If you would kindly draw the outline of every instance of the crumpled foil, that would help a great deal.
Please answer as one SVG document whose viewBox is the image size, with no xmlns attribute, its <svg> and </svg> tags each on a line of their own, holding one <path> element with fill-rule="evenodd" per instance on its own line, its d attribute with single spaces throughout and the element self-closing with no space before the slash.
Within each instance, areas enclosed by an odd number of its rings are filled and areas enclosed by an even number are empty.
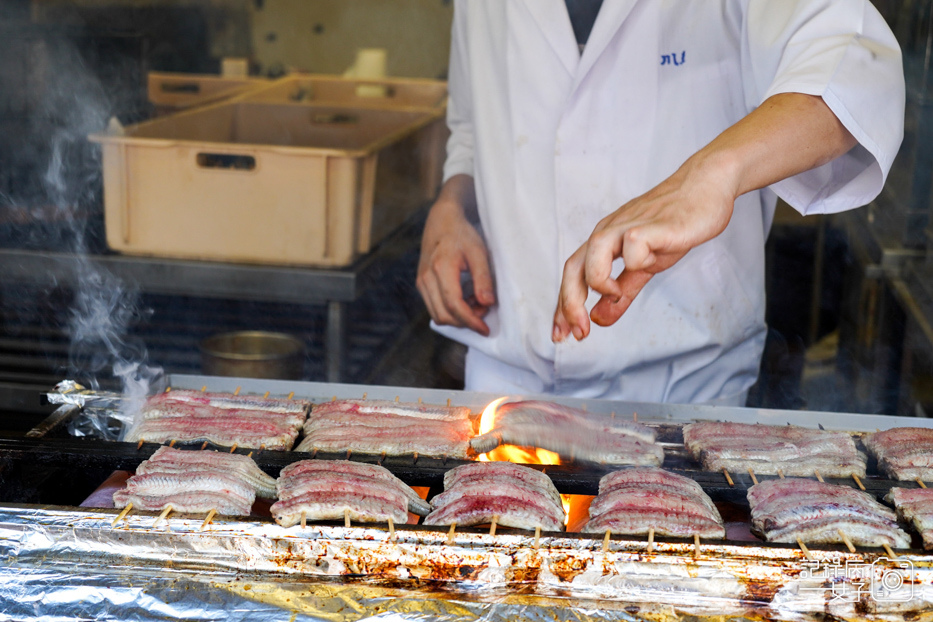
<svg viewBox="0 0 933 622">
<path fill-rule="evenodd" d="M 446 531 L 400 525 L 391 536 L 386 526 L 352 526 L 317 524 L 286 529 L 268 521 L 219 518 L 202 530 L 203 516 L 170 516 L 158 523 L 155 513 L 132 513 L 113 526 L 116 510 L 79 511 L 72 508 L 3 505 L 0 509 L 0 620 L 188 620 L 465 621 L 532 620 L 629 621 L 774 619 L 779 620 L 824 620 L 827 613 L 842 621 L 903 619 L 903 614 L 873 613 L 869 602 L 838 600 L 836 583 L 807 576 L 801 552 L 796 549 L 704 543 L 697 558 L 692 544 L 656 541 L 654 553 L 645 552 L 645 541 L 612 539 L 604 552 L 602 539 L 542 536 L 535 549 L 534 535 L 511 529 L 493 536 L 476 530 L 457 532 L 451 542 Z M 933 620 L 933 555 L 901 555 L 918 570 L 913 577 L 912 601 L 880 609 L 893 612 L 912 610 L 911 620 Z M 875 562 L 870 554 L 811 551 L 816 561 Z"/>
<path fill-rule="evenodd" d="M 88 389 L 74 380 L 63 380 L 57 384 L 52 391 L 45 394 L 49 404 L 73 405 L 80 409 L 70 415 L 67 424 L 69 435 L 80 437 L 88 437 L 114 441 L 121 440 L 125 432 L 135 421 L 147 395 L 130 396 L 114 392 Z M 155 387 L 156 391 L 164 389 L 165 379 Z"/>
</svg>

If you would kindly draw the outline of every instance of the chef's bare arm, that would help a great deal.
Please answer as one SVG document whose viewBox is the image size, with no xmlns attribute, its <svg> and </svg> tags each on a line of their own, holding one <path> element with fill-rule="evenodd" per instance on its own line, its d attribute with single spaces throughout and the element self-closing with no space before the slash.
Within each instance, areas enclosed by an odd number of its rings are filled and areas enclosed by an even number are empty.
<svg viewBox="0 0 933 622">
<path fill-rule="evenodd" d="M 590 320 L 605 327 L 618 320 L 653 275 L 672 266 L 692 248 L 722 233 L 730 221 L 735 200 L 741 195 L 827 163 L 850 150 L 857 142 L 820 97 L 794 93 L 774 95 L 690 158 L 670 177 L 653 189 L 629 202 L 599 222 L 590 237 L 566 262 L 554 319 L 552 339 L 560 342 L 572 333 L 578 341 L 590 333 Z M 603 296 L 588 315 L 585 305 L 589 287 Z M 617 279 L 611 279 L 612 261 L 619 257 L 624 258 L 625 268 Z"/>
<path fill-rule="evenodd" d="M 445 182 L 437 200 L 429 212 L 423 236 L 416 284 L 432 318 L 438 324 L 469 328 L 483 335 L 489 335 L 489 329 L 483 318 L 495 300 L 487 248 L 474 223 L 479 222 L 476 213 L 476 200 L 473 176 L 458 173 Z M 460 274 L 467 270 L 473 279 L 474 300 L 465 301 Z"/>
</svg>

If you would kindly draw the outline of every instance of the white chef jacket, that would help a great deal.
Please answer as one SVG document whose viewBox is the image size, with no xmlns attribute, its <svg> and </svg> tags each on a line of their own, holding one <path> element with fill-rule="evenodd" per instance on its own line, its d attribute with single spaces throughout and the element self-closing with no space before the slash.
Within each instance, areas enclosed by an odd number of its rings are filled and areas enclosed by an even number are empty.
<svg viewBox="0 0 933 622">
<path fill-rule="evenodd" d="M 886 24 L 868 0 L 605 0 L 581 56 L 562 0 L 459 0 L 455 4 L 449 79 L 449 144 L 444 179 L 463 172 L 474 177 L 481 227 L 489 249 L 498 303 L 488 313 L 489 338 L 466 329 L 435 325 L 436 330 L 469 346 L 467 389 L 540 392 L 583 397 L 683 403 L 728 400 L 743 394 L 756 379 L 765 338 L 764 246 L 778 195 L 803 214 L 830 213 L 865 205 L 879 193 L 902 138 L 905 91 L 899 46 Z M 620 320 L 610 327 L 594 326 L 588 339 L 553 344 L 551 330 L 564 262 L 588 237 L 601 218 L 666 179 L 690 156 L 769 97 L 787 91 L 821 96 L 859 143 L 847 156 L 737 199 L 730 224 L 720 236 L 690 251 L 676 266 L 653 277 Z M 489 369 L 477 374 L 476 360 Z M 591 291 L 588 308 L 599 298 Z"/>
</svg>

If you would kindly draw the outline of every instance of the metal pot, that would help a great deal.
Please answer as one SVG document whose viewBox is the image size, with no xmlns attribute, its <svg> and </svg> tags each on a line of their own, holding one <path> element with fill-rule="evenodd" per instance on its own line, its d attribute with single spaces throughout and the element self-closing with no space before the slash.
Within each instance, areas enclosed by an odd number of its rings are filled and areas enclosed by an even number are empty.
<svg viewBox="0 0 933 622">
<path fill-rule="evenodd" d="M 289 334 L 259 331 L 240 331 L 215 335 L 203 340 L 200 345 L 202 368 L 203 373 L 207 375 L 277 379 L 302 379 L 304 371 L 305 347 L 301 340 Z"/>
</svg>

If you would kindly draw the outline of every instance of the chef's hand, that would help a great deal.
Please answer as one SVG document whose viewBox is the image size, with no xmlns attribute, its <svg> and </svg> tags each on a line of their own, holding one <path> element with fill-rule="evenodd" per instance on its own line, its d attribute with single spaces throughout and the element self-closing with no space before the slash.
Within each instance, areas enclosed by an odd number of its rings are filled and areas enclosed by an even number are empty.
<svg viewBox="0 0 933 622">
<path fill-rule="evenodd" d="M 483 318 L 495 301 L 487 248 L 470 217 L 475 215 L 475 193 L 472 176 L 456 175 L 445 183 L 437 200 L 430 210 L 423 235 L 416 284 L 432 318 L 438 324 L 469 328 L 485 336 L 489 335 L 489 329 Z M 461 272 L 468 272 L 472 278 L 474 295 L 465 300 L 461 279 Z"/>
<path fill-rule="evenodd" d="M 730 222 L 735 199 L 741 195 L 826 163 L 845 153 L 857 142 L 820 97 L 794 93 L 774 95 L 690 158 L 669 178 L 645 194 L 629 202 L 599 222 L 591 236 L 566 262 L 553 324 L 552 340 L 559 342 L 571 334 L 579 341 L 590 333 L 590 320 L 602 326 L 611 325 L 621 317 L 641 290 L 655 274 L 671 267 L 691 249 L 719 235 Z M 585 304 L 590 287 L 603 295 L 588 315 Z M 617 279 L 611 279 L 612 261 L 621 256 L 626 266 Z"/>
<path fill-rule="evenodd" d="M 611 325 L 626 311 L 636 296 L 655 274 L 672 266 L 692 248 L 714 237 L 723 231 L 731 218 L 734 200 L 727 180 L 713 171 L 707 173 L 689 162 L 672 176 L 647 193 L 631 201 L 600 221 L 587 241 L 565 263 L 561 289 L 554 321 L 553 338 L 560 342 L 571 332 L 578 341 L 589 334 L 589 319 L 602 326 Z M 603 295 L 588 316 L 585 305 L 590 287 Z M 626 264 L 623 272 L 614 280 L 610 274 L 613 260 L 621 256 Z"/>
</svg>

